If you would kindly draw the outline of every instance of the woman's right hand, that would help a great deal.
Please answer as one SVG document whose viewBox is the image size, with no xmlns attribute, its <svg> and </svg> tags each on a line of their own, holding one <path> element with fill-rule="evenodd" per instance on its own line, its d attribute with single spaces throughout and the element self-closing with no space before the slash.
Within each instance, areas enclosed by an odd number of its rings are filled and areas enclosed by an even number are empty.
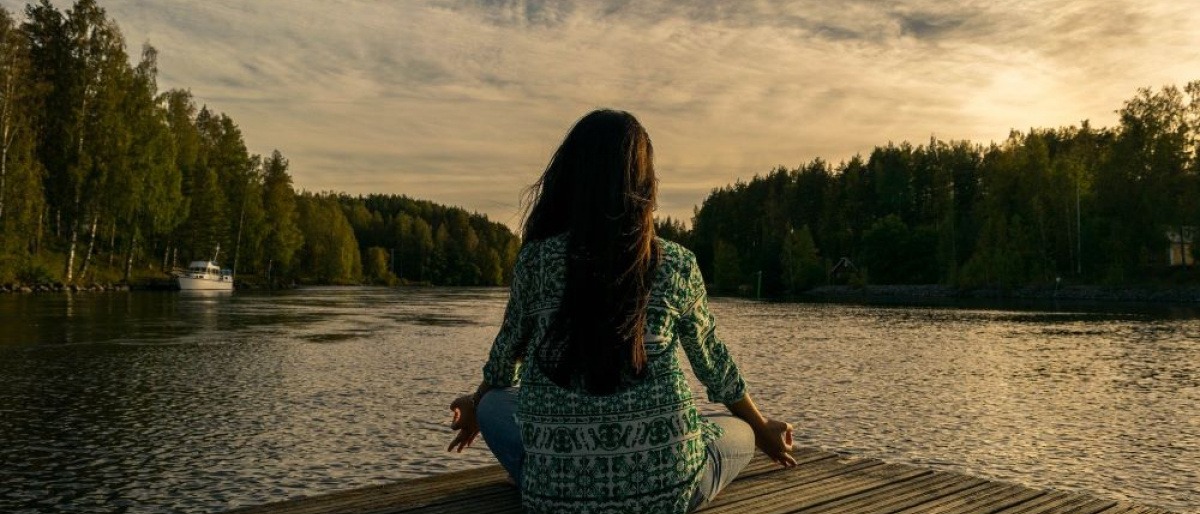
<svg viewBox="0 0 1200 514">
<path fill-rule="evenodd" d="M 755 429 L 755 445 L 775 462 L 785 467 L 791 467 L 796 465 L 796 460 L 789 454 L 793 449 L 793 427 L 788 423 L 766 418 L 765 423 L 760 427 Z"/>
<path fill-rule="evenodd" d="M 476 407 L 473 395 L 464 395 L 455 399 L 450 405 L 453 415 L 451 429 L 459 430 L 446 451 L 456 451 L 460 453 L 472 444 L 480 432 L 476 415 Z"/>
</svg>

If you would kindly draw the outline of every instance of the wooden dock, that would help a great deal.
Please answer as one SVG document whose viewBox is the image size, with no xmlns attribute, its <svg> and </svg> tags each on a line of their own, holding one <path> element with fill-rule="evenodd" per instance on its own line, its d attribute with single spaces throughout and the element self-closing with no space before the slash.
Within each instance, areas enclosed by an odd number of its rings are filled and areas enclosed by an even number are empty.
<svg viewBox="0 0 1200 514">
<path fill-rule="evenodd" d="M 958 474 L 841 455 L 814 449 L 800 449 L 793 453 L 800 465 L 786 470 L 759 455 L 717 499 L 699 511 L 710 514 L 835 513 L 880 514 L 1171 514 L 1167 510 L 1061 491 L 1045 491 Z M 504 482 L 505 475 L 498 465 L 489 467 L 235 510 L 236 514 L 272 514 L 521 513 L 518 491 Z"/>
</svg>

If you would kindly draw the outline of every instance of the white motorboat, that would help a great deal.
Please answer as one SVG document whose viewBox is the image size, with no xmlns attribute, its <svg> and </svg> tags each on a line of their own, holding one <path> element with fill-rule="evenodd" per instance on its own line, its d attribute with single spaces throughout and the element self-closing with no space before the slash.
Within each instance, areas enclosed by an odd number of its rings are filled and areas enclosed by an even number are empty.
<svg viewBox="0 0 1200 514">
<path fill-rule="evenodd" d="M 189 264 L 187 271 L 177 276 L 177 281 L 181 290 L 189 291 L 194 290 L 233 291 L 233 275 L 230 269 L 222 269 L 213 261 L 194 261 Z"/>
</svg>

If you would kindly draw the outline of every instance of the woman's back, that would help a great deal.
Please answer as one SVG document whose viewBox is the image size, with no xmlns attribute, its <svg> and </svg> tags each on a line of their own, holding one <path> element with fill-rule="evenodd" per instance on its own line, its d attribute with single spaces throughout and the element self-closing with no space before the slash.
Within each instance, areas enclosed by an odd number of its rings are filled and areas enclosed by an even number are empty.
<svg viewBox="0 0 1200 514">
<path fill-rule="evenodd" d="M 476 392 L 453 400 L 455 438 L 447 449 L 461 451 L 481 432 L 504 469 L 521 485 L 526 512 L 682 513 L 712 499 L 749 462 L 758 441 L 767 441 L 764 451 L 783 466 L 796 464 L 789 454 L 791 426 L 765 418 L 758 410 L 724 344 L 717 339 L 696 257 L 683 247 L 654 237 L 657 184 L 649 135 L 629 112 L 597 109 L 579 120 L 556 150 L 541 178 L 532 187 L 507 310 Z M 712 401 L 726 404 L 733 416 L 700 417 L 678 361 L 677 348 L 682 348 Z"/>
<path fill-rule="evenodd" d="M 526 453 L 522 483 L 523 498 L 528 512 L 686 512 L 699 470 L 704 466 L 706 445 L 721 435 L 720 428 L 700 418 L 676 353 L 682 347 L 712 401 L 731 404 L 745 396 L 745 384 L 724 345 L 715 337 L 702 279 L 692 253 L 677 244 L 658 239 L 662 252 L 650 289 L 650 299 L 646 311 L 646 369 L 641 379 L 630 379 L 623 389 L 612 395 L 590 395 L 577 388 L 562 388 L 543 373 L 538 359 L 564 294 L 569 237 L 561 235 L 525 244 L 514 272 L 514 285 L 504 323 L 484 370 L 485 383 L 493 387 L 521 386 L 517 414 Z"/>
</svg>

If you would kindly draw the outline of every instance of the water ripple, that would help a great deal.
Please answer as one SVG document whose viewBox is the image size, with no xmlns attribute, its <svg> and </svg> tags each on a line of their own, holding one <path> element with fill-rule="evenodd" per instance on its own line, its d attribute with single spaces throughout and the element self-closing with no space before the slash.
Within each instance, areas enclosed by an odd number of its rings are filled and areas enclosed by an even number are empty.
<svg viewBox="0 0 1200 514">
<path fill-rule="evenodd" d="M 0 365 L 0 512 L 207 512 L 370 485 L 491 464 L 483 447 L 448 455 L 448 400 L 473 388 L 504 309 L 505 291 L 494 289 L 424 289 L 320 288 L 276 294 L 242 294 L 220 297 L 148 294 L 0 296 Z M 1200 343 L 1196 314 L 1161 316 L 1152 309 L 1025 309 L 783 304 L 717 299 L 718 333 L 729 345 L 761 406 L 771 415 L 794 422 L 799 443 L 1038 486 L 1088 492 L 1183 510 L 1200 508 Z"/>
</svg>

